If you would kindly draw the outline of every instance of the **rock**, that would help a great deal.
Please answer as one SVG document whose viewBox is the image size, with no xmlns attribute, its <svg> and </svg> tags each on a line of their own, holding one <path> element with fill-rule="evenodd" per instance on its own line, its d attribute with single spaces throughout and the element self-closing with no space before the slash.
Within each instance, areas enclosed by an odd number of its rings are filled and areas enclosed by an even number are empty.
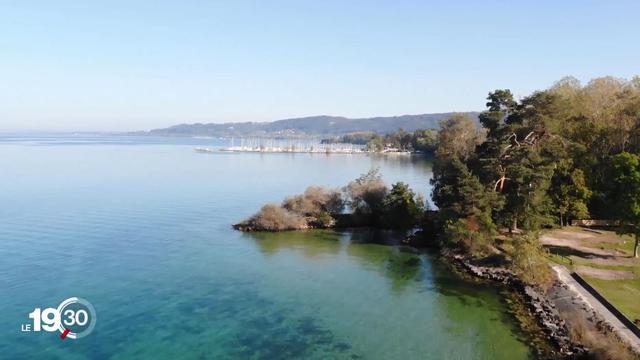
<svg viewBox="0 0 640 360">
<path fill-rule="evenodd" d="M 525 298 L 525 304 L 534 315 L 538 322 L 552 342 L 556 345 L 560 354 L 567 356 L 575 357 L 585 353 L 587 349 L 583 346 L 571 342 L 568 329 L 552 302 L 548 300 L 542 291 L 536 287 L 525 284 L 513 271 L 502 267 L 486 267 L 473 264 L 473 259 L 467 256 L 443 252 L 443 256 L 451 258 L 466 271 L 474 276 L 502 283 L 520 293 Z"/>
</svg>

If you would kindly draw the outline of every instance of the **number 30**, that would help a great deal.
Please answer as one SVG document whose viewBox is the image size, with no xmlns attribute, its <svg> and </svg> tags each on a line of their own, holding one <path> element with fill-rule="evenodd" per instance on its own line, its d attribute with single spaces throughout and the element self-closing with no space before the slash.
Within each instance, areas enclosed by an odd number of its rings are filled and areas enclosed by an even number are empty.
<svg viewBox="0 0 640 360">
<path fill-rule="evenodd" d="M 63 324 L 67 326 L 72 326 L 76 324 L 80 326 L 85 326 L 88 321 L 88 315 L 86 311 L 81 309 L 76 312 L 70 309 L 64 311 L 64 316 L 67 317 L 63 320 Z"/>
</svg>

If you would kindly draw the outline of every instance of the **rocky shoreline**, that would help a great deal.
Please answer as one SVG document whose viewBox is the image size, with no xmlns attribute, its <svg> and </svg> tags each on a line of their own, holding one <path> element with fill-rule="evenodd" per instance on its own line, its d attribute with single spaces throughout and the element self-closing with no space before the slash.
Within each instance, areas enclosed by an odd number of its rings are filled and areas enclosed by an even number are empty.
<svg viewBox="0 0 640 360">
<path fill-rule="evenodd" d="M 288 228 L 280 229 L 262 226 L 258 226 L 247 220 L 232 225 L 233 229 L 244 232 L 271 232 L 292 231 L 318 229 L 334 229 L 357 228 L 380 228 L 367 217 L 359 216 L 352 214 L 332 214 L 330 218 L 320 221 L 313 217 L 308 216 L 302 218 L 303 221 L 296 223 L 296 225 Z"/>
<path fill-rule="evenodd" d="M 467 273 L 476 277 L 497 282 L 502 284 L 521 295 L 527 308 L 531 312 L 549 340 L 556 347 L 558 355 L 567 359 L 575 359 L 580 358 L 586 354 L 587 350 L 583 345 L 575 343 L 570 339 L 569 330 L 565 322 L 561 317 L 555 306 L 544 294 L 542 290 L 525 283 L 512 271 L 503 267 L 489 267 L 476 264 L 472 257 L 448 251 L 443 251 L 443 257 L 453 260 L 454 264 Z"/>
</svg>

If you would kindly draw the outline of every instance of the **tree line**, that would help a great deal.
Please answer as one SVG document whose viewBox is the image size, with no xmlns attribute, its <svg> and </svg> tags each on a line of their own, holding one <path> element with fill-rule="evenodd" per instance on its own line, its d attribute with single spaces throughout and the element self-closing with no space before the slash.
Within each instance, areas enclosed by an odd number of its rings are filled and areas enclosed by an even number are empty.
<svg viewBox="0 0 640 360">
<path fill-rule="evenodd" d="M 424 202 L 404 184 L 398 182 L 388 189 L 376 171 L 361 176 L 343 188 L 330 190 L 312 187 L 303 194 L 287 199 L 280 205 L 268 205 L 244 223 L 246 230 L 279 230 L 335 226 L 336 219 L 344 219 L 344 209 L 349 208 L 350 221 L 363 225 L 404 228 L 419 226 L 439 232 L 442 245 L 482 255 L 491 253 L 499 229 L 506 229 L 515 234 L 511 254 L 524 275 L 536 274 L 536 266 L 542 267 L 541 250 L 535 234 L 544 227 L 565 226 L 575 219 L 595 218 L 618 221 L 620 232 L 636 235 L 635 252 L 637 257 L 640 234 L 640 76 L 629 80 L 610 77 L 593 79 L 584 86 L 575 78 L 568 77 L 560 80 L 551 87 L 517 100 L 509 89 L 499 89 L 489 93 L 485 111 L 479 115 L 480 127 L 469 115 L 457 114 L 441 122 L 440 130 L 420 130 L 410 133 L 400 130 L 392 134 L 356 133 L 343 136 L 338 141 L 365 144 L 375 151 L 390 146 L 405 151 L 421 150 L 434 155 L 432 200 L 438 208 L 437 217 L 424 212 Z"/>
<path fill-rule="evenodd" d="M 368 151 L 376 152 L 380 152 L 386 149 L 393 149 L 404 152 L 417 152 L 429 155 L 433 155 L 436 148 L 437 134 L 437 130 L 429 129 L 418 129 L 413 132 L 408 132 L 403 129 L 399 129 L 398 131 L 387 134 L 378 134 L 374 132 L 358 132 L 346 134 L 338 137 L 320 140 L 322 144 L 337 143 L 347 143 L 360 145 L 364 145 Z"/>
<path fill-rule="evenodd" d="M 635 255 L 638 256 L 638 239 L 640 235 L 640 76 L 630 80 L 608 77 L 594 79 L 584 86 L 576 78 L 568 77 L 557 82 L 550 88 L 516 100 L 509 89 L 500 89 L 489 93 L 485 111 L 480 114 L 481 129 L 469 117 L 458 115 L 443 121 L 436 139 L 432 200 L 438 206 L 444 239 L 453 245 L 475 252 L 483 252 L 494 240 L 498 228 L 507 228 L 513 233 L 521 229 L 531 233 L 544 227 L 568 225 L 574 219 L 594 218 L 619 221 L 621 232 L 636 235 Z M 524 235 L 516 245 L 536 246 Z"/>
</svg>

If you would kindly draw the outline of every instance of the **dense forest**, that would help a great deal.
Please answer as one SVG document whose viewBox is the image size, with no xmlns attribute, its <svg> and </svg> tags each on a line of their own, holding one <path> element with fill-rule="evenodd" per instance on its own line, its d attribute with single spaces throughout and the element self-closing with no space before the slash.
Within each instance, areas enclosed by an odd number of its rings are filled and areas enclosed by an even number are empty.
<svg viewBox="0 0 640 360">
<path fill-rule="evenodd" d="M 536 92 L 517 101 L 509 90 L 494 90 L 487 98 L 487 109 L 478 116 L 482 126 L 479 130 L 472 120 L 464 116 L 455 116 L 444 121 L 438 134 L 433 183 L 433 199 L 438 208 L 444 239 L 452 245 L 480 254 L 493 244 L 497 229 L 504 228 L 513 233 L 529 234 L 515 238 L 516 254 L 536 254 L 539 246 L 533 234 L 543 227 L 567 225 L 573 219 L 593 218 L 619 221 L 621 232 L 636 235 L 635 253 L 637 257 L 640 232 L 640 76 L 629 80 L 607 77 L 594 79 L 584 86 L 575 78 L 566 77 L 546 90 Z"/>
</svg>

